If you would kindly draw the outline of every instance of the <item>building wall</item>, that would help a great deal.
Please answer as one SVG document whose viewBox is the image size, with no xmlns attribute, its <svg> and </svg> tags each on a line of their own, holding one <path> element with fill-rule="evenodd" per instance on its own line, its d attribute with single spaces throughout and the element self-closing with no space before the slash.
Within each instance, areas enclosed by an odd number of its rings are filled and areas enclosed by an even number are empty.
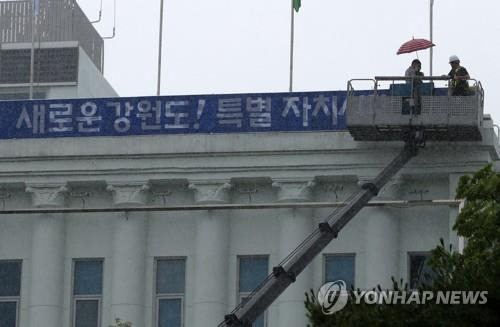
<svg viewBox="0 0 500 327">
<path fill-rule="evenodd" d="M 117 93 L 104 77 L 87 54 L 79 45 L 77 41 L 66 41 L 62 42 L 50 42 L 36 43 L 34 48 L 50 49 L 78 47 L 78 63 L 77 72 L 72 73 L 78 78 L 74 81 L 56 82 L 38 84 L 34 83 L 34 90 L 35 98 L 42 96 L 45 99 L 93 98 L 118 97 Z M 23 94 L 26 99 L 29 94 L 29 84 L 0 84 L 0 99 L 3 99 L 2 94 Z M 10 50 L 21 49 L 31 49 L 31 43 L 11 43 L 0 45 L 0 49 Z M 35 65 L 35 77 L 37 73 Z"/>
<path fill-rule="evenodd" d="M 161 136 L 68 138 L 0 141 L 0 204 L 6 209 L 25 209 L 35 207 L 56 207 L 89 208 L 122 206 L 203 204 L 208 203 L 259 203 L 343 201 L 364 182 L 374 177 L 400 150 L 402 144 L 379 144 L 354 142 L 347 132 L 318 132 L 314 133 L 274 133 L 219 135 L 169 135 Z M 331 208 L 316 209 L 286 209 L 129 213 L 96 213 L 0 215 L 0 260 L 21 259 L 23 263 L 20 326 L 33 326 L 49 316 L 58 316 L 60 326 L 70 326 L 71 313 L 72 261 L 79 258 L 104 258 L 102 326 L 110 324 L 117 313 L 139 326 L 154 326 L 154 258 L 186 257 L 186 283 L 184 308 L 185 326 L 215 326 L 237 303 L 238 255 L 269 255 L 269 271 L 330 213 Z M 268 326 L 304 326 L 306 321 L 303 309 L 304 292 L 319 288 L 323 282 L 323 254 L 355 253 L 355 287 L 390 286 L 390 276 L 408 279 L 408 253 L 427 251 L 436 246 L 441 238 L 458 248 L 458 239 L 451 229 L 458 210 L 449 207 L 379 208 L 370 207 L 362 210 L 285 293 L 268 309 Z M 493 145 L 486 141 L 481 144 L 429 144 L 379 193 L 378 200 L 453 199 L 458 176 L 476 170 L 499 157 Z M 48 281 L 33 279 L 41 273 L 33 269 L 33 265 L 56 272 L 47 278 L 61 287 L 55 292 L 47 290 L 58 303 L 52 313 L 41 314 L 34 311 L 35 295 Z M 44 261 L 60 263 L 61 267 L 43 267 Z M 120 298 L 141 302 L 125 307 Z M 497 142 L 490 128 L 482 132 Z"/>
<path fill-rule="evenodd" d="M 92 98 L 115 97 L 119 96 L 117 93 L 105 78 L 82 48 L 79 48 L 79 58 L 80 64 L 79 64 L 77 98 Z"/>
</svg>

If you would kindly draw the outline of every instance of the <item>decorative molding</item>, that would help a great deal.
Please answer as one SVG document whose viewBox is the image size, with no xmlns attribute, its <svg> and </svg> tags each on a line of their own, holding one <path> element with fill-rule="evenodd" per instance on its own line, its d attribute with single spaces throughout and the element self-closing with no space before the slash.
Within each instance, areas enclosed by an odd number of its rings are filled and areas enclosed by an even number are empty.
<svg viewBox="0 0 500 327">
<path fill-rule="evenodd" d="M 272 187 L 277 189 L 277 194 L 278 198 L 277 202 L 308 202 L 313 200 L 313 189 L 317 182 L 311 181 L 283 180 L 277 180 L 272 183 Z"/>
<path fill-rule="evenodd" d="M 248 197 L 248 203 L 251 203 L 252 201 L 252 195 L 256 194 L 259 190 L 258 189 L 257 184 L 253 183 L 243 183 L 237 186 L 237 192 L 244 195 L 246 194 Z"/>
<path fill-rule="evenodd" d="M 69 194 L 70 198 L 71 197 L 80 199 L 82 202 L 82 207 L 85 208 L 86 206 L 85 198 L 89 198 L 92 196 L 92 192 L 90 191 L 73 191 L 69 192 Z"/>
<path fill-rule="evenodd" d="M 322 191 L 326 193 L 333 193 L 335 197 L 335 202 L 339 201 L 339 195 L 343 193 L 344 189 L 344 187 L 342 184 L 334 183 L 326 183 L 322 185 Z"/>
<path fill-rule="evenodd" d="M 25 190 L 26 192 L 31 193 L 32 199 L 32 203 L 34 207 L 44 208 L 57 207 L 64 207 L 65 203 L 65 194 L 71 190 L 66 184 L 28 184 Z"/>
<path fill-rule="evenodd" d="M 164 190 L 166 191 L 157 192 L 159 191 L 155 192 L 153 191 L 151 192 L 154 198 L 160 198 L 162 199 L 162 203 L 165 207 L 167 204 L 166 198 L 172 195 L 173 193 L 173 191 L 169 190 Z"/>
<path fill-rule="evenodd" d="M 12 194 L 3 190 L 0 190 L 0 200 L 2 204 L 2 210 L 4 210 L 6 206 L 6 199 L 10 199 L 12 196 Z"/>
<path fill-rule="evenodd" d="M 189 189 L 194 191 L 195 202 L 198 204 L 221 204 L 230 202 L 229 194 L 229 190 L 232 188 L 232 184 L 226 181 L 202 181 L 200 182 L 190 182 Z"/>
<path fill-rule="evenodd" d="M 107 191 L 112 192 L 114 204 L 118 206 L 137 205 L 145 205 L 148 201 L 149 191 L 151 188 L 149 182 L 108 182 L 108 186 L 106 188 Z"/>
<path fill-rule="evenodd" d="M 245 183 L 247 184 L 240 184 L 237 189 L 237 191 L 241 194 L 256 194 L 258 191 L 257 185 L 255 184 L 251 184 Z"/>
</svg>

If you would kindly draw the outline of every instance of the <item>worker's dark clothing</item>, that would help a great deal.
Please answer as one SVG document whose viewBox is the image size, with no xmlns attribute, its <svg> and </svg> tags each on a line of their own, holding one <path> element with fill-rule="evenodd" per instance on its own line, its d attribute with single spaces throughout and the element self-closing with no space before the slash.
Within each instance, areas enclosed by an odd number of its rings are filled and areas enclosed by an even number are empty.
<svg viewBox="0 0 500 327">
<path fill-rule="evenodd" d="M 454 78 L 457 76 L 467 76 L 468 74 L 467 70 L 464 67 L 460 66 L 455 69 L 451 69 L 448 75 L 449 78 L 451 79 L 452 93 L 453 96 L 465 96 L 469 95 L 469 85 L 467 80 L 455 80 Z"/>
<path fill-rule="evenodd" d="M 403 114 L 407 114 L 409 113 L 416 114 L 420 114 L 421 110 L 420 95 L 419 89 L 422 84 L 421 78 L 425 76 L 422 72 L 418 71 L 411 65 L 405 72 L 405 77 L 410 77 L 406 81 L 407 84 L 411 85 L 411 98 L 407 99 L 406 101 L 414 100 L 408 103 L 408 107 L 403 106 Z"/>
</svg>

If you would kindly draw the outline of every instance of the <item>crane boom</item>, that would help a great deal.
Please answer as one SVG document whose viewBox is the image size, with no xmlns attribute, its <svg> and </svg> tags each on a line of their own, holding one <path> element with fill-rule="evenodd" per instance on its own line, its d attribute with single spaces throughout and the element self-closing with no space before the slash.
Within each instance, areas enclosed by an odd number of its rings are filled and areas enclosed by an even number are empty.
<svg viewBox="0 0 500 327">
<path fill-rule="evenodd" d="M 312 234 L 307 237 L 294 251 L 277 266 L 273 268 L 272 272 L 249 297 L 234 309 L 231 314 L 225 316 L 224 320 L 218 327 L 249 327 L 274 301 L 296 278 L 319 253 L 335 238 L 342 229 L 378 192 L 410 159 L 418 154 L 418 149 L 424 145 L 421 133 L 413 130 L 406 141 L 403 149 L 371 182 L 363 184 L 361 188 L 353 193 L 345 206 L 336 210 L 325 219 Z"/>
</svg>

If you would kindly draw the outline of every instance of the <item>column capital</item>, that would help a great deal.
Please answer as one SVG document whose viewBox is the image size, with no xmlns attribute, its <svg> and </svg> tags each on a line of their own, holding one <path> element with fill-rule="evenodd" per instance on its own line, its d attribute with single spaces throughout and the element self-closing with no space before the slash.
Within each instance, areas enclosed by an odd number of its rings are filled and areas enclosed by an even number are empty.
<svg viewBox="0 0 500 327">
<path fill-rule="evenodd" d="M 278 197 L 277 202 L 308 202 L 313 200 L 313 189 L 317 182 L 310 180 L 273 180 L 272 187 L 276 188 Z"/>
<path fill-rule="evenodd" d="M 221 204 L 230 202 L 229 195 L 229 191 L 233 185 L 228 181 L 191 181 L 188 188 L 194 191 L 195 202 L 198 204 Z"/>
<path fill-rule="evenodd" d="M 113 201 L 115 205 L 120 206 L 124 206 L 143 205 L 147 203 L 150 187 L 151 189 L 149 182 L 108 182 L 107 184 L 106 190 L 112 193 L 113 197 Z"/>
<path fill-rule="evenodd" d="M 31 193 L 33 207 L 45 208 L 54 207 L 63 207 L 65 204 L 65 194 L 71 189 L 65 184 L 60 184 L 27 184 L 25 191 L 28 193 Z"/>
</svg>

